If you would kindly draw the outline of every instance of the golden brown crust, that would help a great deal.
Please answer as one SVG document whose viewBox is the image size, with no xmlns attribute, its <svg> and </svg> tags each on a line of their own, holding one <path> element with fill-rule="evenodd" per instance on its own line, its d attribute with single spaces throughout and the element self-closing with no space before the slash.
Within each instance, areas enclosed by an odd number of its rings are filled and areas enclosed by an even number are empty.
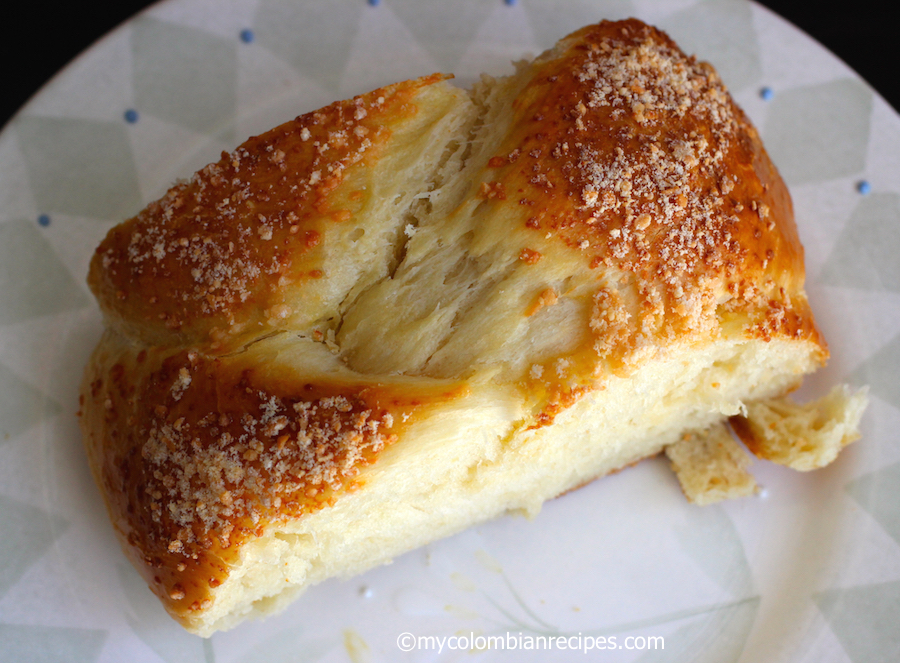
<svg viewBox="0 0 900 663">
<path fill-rule="evenodd" d="M 211 591 L 225 580 L 242 544 L 273 522 L 284 522 L 330 505 L 343 492 L 360 488 L 359 471 L 378 457 L 427 406 L 461 397 L 466 391 L 461 385 L 417 383 L 415 389 L 344 376 L 308 376 L 270 362 L 272 358 L 253 350 L 229 357 L 212 357 L 193 351 L 152 348 L 139 350 L 108 335 L 93 358 L 83 385 L 82 424 L 91 462 L 124 546 L 171 613 L 186 617 L 205 606 Z"/>
<path fill-rule="evenodd" d="M 614 301 L 619 284 L 597 291 L 594 330 L 598 353 L 622 352 L 625 332 L 662 337 L 718 329 L 717 315 L 742 313 L 750 316 L 752 333 L 819 339 L 803 297 L 804 265 L 789 195 L 754 130 L 710 66 L 685 56 L 665 34 L 636 20 L 590 26 L 568 37 L 535 64 L 532 80 L 515 101 L 513 127 L 497 155 L 489 161 L 491 182 L 485 188 L 493 205 L 519 205 L 531 211 L 524 225 L 533 233 L 535 246 L 558 241 L 583 255 L 583 261 L 600 275 L 601 267 L 628 274 L 639 295 L 635 302 Z M 542 255 L 540 249 L 529 248 L 526 257 Z"/>
<path fill-rule="evenodd" d="M 576 352 L 532 365 L 529 388 L 543 403 L 534 425 L 550 425 L 557 414 L 603 382 L 604 375 L 627 375 L 658 350 L 676 342 L 698 343 L 728 332 L 747 338 L 808 340 L 819 348 L 819 362 L 827 359 L 827 347 L 815 323 L 804 292 L 804 261 L 788 190 L 765 150 L 757 132 L 734 102 L 712 67 L 682 53 L 666 34 L 635 19 L 589 26 L 567 37 L 528 68 L 530 79 L 513 102 L 508 133 L 479 176 L 484 218 L 512 219 L 509 235 L 525 245 L 515 250 L 518 261 L 529 268 L 551 271 L 565 260 L 573 260 L 564 292 L 540 289 L 522 313 L 526 318 L 570 295 L 589 299 L 589 334 Z"/>
<path fill-rule="evenodd" d="M 301 117 L 245 143 L 109 233 L 92 260 L 89 281 L 111 328 L 88 367 L 82 392 L 84 434 L 92 466 L 127 552 L 172 614 L 186 620 L 207 606 L 213 591 L 226 578 L 242 544 L 274 522 L 283 522 L 323 508 L 357 485 L 359 473 L 404 432 L 406 422 L 465 394 L 474 364 L 444 375 L 416 367 L 398 371 L 406 382 L 350 370 L 318 371 L 303 364 L 291 369 L 261 349 L 275 331 L 304 332 L 303 344 L 327 340 L 315 324 L 331 317 L 354 286 L 331 292 L 325 254 L 342 256 L 343 244 L 334 228 L 367 230 L 373 167 L 394 157 L 392 140 L 417 113 L 429 88 L 444 79 L 437 75 L 384 88 Z M 821 362 L 828 355 L 803 293 L 803 258 L 787 190 L 752 127 L 710 67 L 687 57 L 660 31 L 633 20 L 586 27 L 537 60 L 509 108 L 508 129 L 495 152 L 475 166 L 468 198 L 446 214 L 452 222 L 467 214 L 476 231 L 506 223 L 483 244 L 500 236 L 510 269 L 546 272 L 521 299 L 521 318 L 534 321 L 569 298 L 580 298 L 566 350 L 540 356 L 504 384 L 531 414 L 515 424 L 521 432 L 544 427 L 588 392 L 602 388 L 609 375 L 626 376 L 657 351 L 680 344 L 690 347 L 723 336 L 746 340 L 784 338 L 809 342 Z M 355 370 L 360 359 L 349 351 L 340 357 Z"/>
<path fill-rule="evenodd" d="M 284 325 L 292 318 L 306 320 L 321 308 L 322 295 L 314 282 L 325 278 L 323 257 L 333 224 L 350 224 L 368 198 L 365 183 L 366 168 L 383 153 L 395 129 L 418 111 L 414 100 L 424 90 L 447 77 L 435 75 L 382 88 L 305 115 L 253 138 L 171 190 L 132 219 L 112 229 L 95 252 L 88 279 L 109 321 L 116 323 L 127 335 L 155 344 L 207 346 L 218 354 L 234 350 L 247 338 Z"/>
</svg>

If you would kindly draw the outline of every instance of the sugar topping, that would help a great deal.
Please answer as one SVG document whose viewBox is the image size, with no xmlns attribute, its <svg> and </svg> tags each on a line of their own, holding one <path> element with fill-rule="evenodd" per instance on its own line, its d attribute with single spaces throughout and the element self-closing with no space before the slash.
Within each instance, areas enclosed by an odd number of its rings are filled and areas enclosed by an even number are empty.
<svg viewBox="0 0 900 663">
<path fill-rule="evenodd" d="M 601 236 L 609 252 L 602 259 L 607 264 L 621 263 L 635 271 L 655 261 L 658 274 L 674 289 L 697 267 L 721 267 L 723 254 L 738 251 L 726 228 L 738 218 L 730 218 L 721 192 L 705 184 L 711 175 L 726 187 L 733 185 L 724 169 L 725 156 L 739 129 L 736 111 L 714 70 L 683 55 L 667 43 L 649 34 L 626 41 L 604 40 L 591 49 L 573 73 L 583 87 L 571 113 L 576 119 L 573 137 L 556 146 L 559 151 L 573 152 L 577 157 L 563 170 L 569 184 L 580 194 L 581 208 L 590 214 L 581 231 L 588 236 L 566 238 L 583 250 Z M 589 135 L 579 135 L 590 127 Z"/>
<path fill-rule="evenodd" d="M 145 484 L 143 490 L 159 547 L 192 558 L 212 544 L 228 549 L 235 535 L 254 530 L 265 520 L 284 515 L 295 516 L 327 504 L 331 494 L 345 486 L 372 457 L 395 438 L 391 413 L 374 410 L 353 393 L 319 394 L 310 384 L 300 390 L 308 395 L 281 396 L 253 386 L 252 375 L 245 371 L 234 385 L 227 376 L 206 373 L 196 359 L 175 369 L 169 366 L 157 374 L 161 389 L 170 382 L 168 393 L 137 430 Z M 234 394 L 226 398 L 213 395 L 220 389 Z"/>
<path fill-rule="evenodd" d="M 283 278 L 294 280 L 313 274 L 314 270 L 303 271 L 305 253 L 316 250 L 329 214 L 327 195 L 339 185 L 346 171 L 361 160 L 389 134 L 381 115 L 404 103 L 413 90 L 429 81 L 425 79 L 360 96 L 300 117 L 249 141 L 196 173 L 190 180 L 177 183 L 165 196 L 151 204 L 132 221 L 114 230 L 98 250 L 99 264 L 120 300 L 138 296 L 168 327 L 176 329 L 197 316 L 221 315 L 232 325 L 236 309 L 249 300 L 270 292 L 267 284 Z M 346 220 L 351 214 L 345 209 L 338 220 Z"/>
<path fill-rule="evenodd" d="M 634 331 L 631 346 L 671 323 L 697 331 L 710 328 L 717 305 L 746 290 L 730 291 L 726 284 L 742 277 L 741 270 L 753 257 L 742 237 L 760 245 L 772 241 L 764 236 L 775 227 L 766 187 L 751 170 L 748 182 L 738 181 L 737 173 L 753 165 L 756 136 L 711 66 L 684 55 L 664 34 L 635 21 L 599 25 L 563 57 L 554 57 L 534 80 L 520 98 L 536 100 L 522 110 L 523 119 L 516 131 L 519 143 L 504 145 L 509 155 L 503 160 L 522 175 L 532 188 L 520 202 L 541 201 L 525 225 L 544 239 L 558 238 L 584 255 L 590 265 L 633 275 L 640 301 L 607 309 L 609 294 L 599 293 L 592 327 L 597 334 L 626 327 Z M 599 341 L 598 352 L 614 346 L 618 333 Z M 606 318 L 611 315 L 618 320 L 627 313 L 635 318 L 625 327 Z"/>
</svg>

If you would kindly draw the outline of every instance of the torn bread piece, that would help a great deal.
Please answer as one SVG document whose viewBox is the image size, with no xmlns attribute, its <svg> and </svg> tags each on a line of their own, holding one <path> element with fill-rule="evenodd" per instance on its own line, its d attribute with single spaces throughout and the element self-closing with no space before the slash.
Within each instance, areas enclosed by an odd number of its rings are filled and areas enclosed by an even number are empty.
<svg viewBox="0 0 900 663">
<path fill-rule="evenodd" d="M 827 395 L 804 404 L 797 404 L 787 396 L 747 403 L 746 413 L 731 418 L 731 424 L 735 432 L 751 452 L 758 457 L 801 471 L 814 470 L 830 464 L 844 447 L 860 437 L 859 426 L 868 402 L 867 387 L 853 391 L 846 385 L 835 385 Z"/>
<path fill-rule="evenodd" d="M 747 469 L 751 462 L 746 452 L 734 438 L 726 424 L 718 423 L 701 432 L 686 433 L 680 441 L 666 447 L 665 451 L 686 497 L 692 504 L 707 505 L 724 500 L 750 496 L 758 491 L 757 483 Z"/>
<path fill-rule="evenodd" d="M 459 90 L 440 74 L 399 83 L 312 112 L 250 139 L 108 233 L 93 258 L 88 279 L 108 327 L 85 370 L 81 422 L 88 459 L 125 553 L 172 616 L 192 632 L 205 635 L 277 611 L 315 582 L 362 572 L 418 546 L 508 512 L 536 513 L 547 499 L 663 451 L 687 433 L 720 424 L 755 402 L 782 396 L 829 356 L 805 296 L 803 254 L 787 189 L 747 118 L 734 103 L 712 67 L 683 54 L 665 34 L 636 20 L 588 25 L 507 78 L 484 78 L 470 91 Z M 698 463 L 734 469 L 713 454 L 700 453 Z"/>
</svg>

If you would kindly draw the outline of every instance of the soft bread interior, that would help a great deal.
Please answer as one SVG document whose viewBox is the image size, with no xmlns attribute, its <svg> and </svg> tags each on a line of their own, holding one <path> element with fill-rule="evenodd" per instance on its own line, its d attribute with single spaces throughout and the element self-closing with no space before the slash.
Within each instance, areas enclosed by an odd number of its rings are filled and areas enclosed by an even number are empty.
<svg viewBox="0 0 900 663">
<path fill-rule="evenodd" d="M 686 431 L 698 431 L 744 410 L 745 401 L 765 398 L 791 389 L 803 373 L 810 371 L 814 347 L 805 353 L 793 343 L 720 341 L 701 349 L 677 346 L 627 379 L 613 378 L 604 390 L 590 394 L 560 415 L 553 427 L 522 431 L 520 402 L 486 381 L 465 398 L 432 413 L 360 476 L 365 488 L 345 496 L 331 508 L 270 529 L 265 535 L 246 544 L 229 581 L 217 590 L 215 601 L 198 633 L 204 635 L 229 627 L 250 616 L 262 616 L 279 610 L 307 587 L 330 577 L 347 577 L 376 566 L 425 543 L 512 511 L 535 515 L 545 500 L 655 454 L 682 438 Z"/>
<path fill-rule="evenodd" d="M 517 75 L 502 79 L 484 77 L 472 92 L 472 137 L 458 140 L 459 149 L 435 175 L 432 187 L 411 210 L 403 239 L 402 259 L 394 271 L 362 292 L 343 316 L 336 338 L 345 362 L 361 372 L 372 374 L 398 373 L 442 377 L 459 376 L 490 365 L 502 379 L 515 379 L 534 364 L 572 351 L 583 339 L 590 313 L 590 291 L 595 287 L 595 276 L 573 266 L 574 260 L 561 249 L 534 265 L 520 259 L 522 252 L 535 240 L 517 217 L 518 209 L 497 210 L 481 194 L 480 188 L 489 184 L 491 172 L 487 162 L 499 152 L 513 120 L 512 106 L 532 74 L 526 67 Z M 553 304 L 534 305 L 546 291 Z M 582 271 L 581 279 L 571 275 Z"/>
<path fill-rule="evenodd" d="M 838 384 L 829 393 L 816 400 L 801 404 L 782 396 L 750 403 L 745 412 L 732 418 L 732 425 L 739 437 L 756 456 L 802 471 L 809 471 L 823 467 L 833 462 L 843 448 L 860 437 L 859 426 L 868 402 L 868 388 L 852 391 L 847 385 Z"/>
</svg>

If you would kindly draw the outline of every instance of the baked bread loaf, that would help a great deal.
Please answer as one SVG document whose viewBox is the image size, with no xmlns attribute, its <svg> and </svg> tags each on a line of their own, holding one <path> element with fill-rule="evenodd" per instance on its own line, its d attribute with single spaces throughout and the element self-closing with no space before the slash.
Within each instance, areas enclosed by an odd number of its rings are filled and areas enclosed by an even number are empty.
<svg viewBox="0 0 900 663">
<path fill-rule="evenodd" d="M 127 555 L 169 612 L 189 630 L 203 636 L 280 608 L 314 582 L 363 571 L 419 545 L 510 511 L 536 513 L 543 501 L 679 443 L 679 476 L 690 479 L 690 440 L 758 402 L 785 395 L 828 357 L 803 291 L 804 265 L 788 192 L 752 128 L 710 66 L 685 56 L 665 34 L 636 20 L 586 26 L 507 78 L 485 78 L 470 91 L 457 89 L 441 74 L 396 84 L 297 118 L 243 144 L 108 233 L 92 260 L 89 280 L 108 325 L 83 378 L 81 419 L 89 461 Z M 742 464 L 740 446 L 731 439 L 722 466 L 705 462 L 697 496 L 752 493 L 745 476 L 733 491 L 714 477 Z M 722 445 L 706 441 L 696 457 L 710 459 Z"/>
</svg>

